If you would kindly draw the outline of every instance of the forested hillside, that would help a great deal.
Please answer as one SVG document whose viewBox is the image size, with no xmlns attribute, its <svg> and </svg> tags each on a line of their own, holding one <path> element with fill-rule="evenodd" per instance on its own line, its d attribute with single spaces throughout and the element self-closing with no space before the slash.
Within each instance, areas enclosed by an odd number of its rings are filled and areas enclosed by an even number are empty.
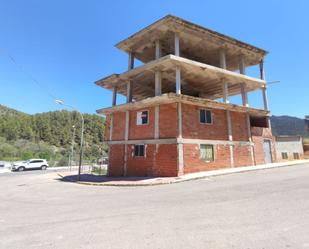
<svg viewBox="0 0 309 249">
<path fill-rule="evenodd" d="M 75 151 L 78 152 L 81 132 L 81 118 L 78 112 L 60 111 L 56 111 L 30 115 L 0 105 L 0 160 L 22 160 L 34 157 L 42 157 L 65 164 L 65 159 L 67 159 L 72 141 L 73 129 L 74 125 L 76 130 L 75 137 Z M 104 153 L 103 143 L 104 119 L 96 115 L 84 114 L 85 124 L 85 131 L 84 135 L 85 141 L 85 160 L 95 160 L 101 157 Z"/>
<path fill-rule="evenodd" d="M 305 120 L 300 118 L 289 116 L 283 115 L 285 116 L 272 116 L 271 119 L 271 123 L 272 127 L 273 135 L 300 135 L 304 137 L 305 137 L 309 136 L 308 132 L 306 127 Z"/>
<path fill-rule="evenodd" d="M 32 115 L 26 114 L 4 106 L 0 105 L 0 160 L 22 160 L 36 157 L 48 159 L 52 164 L 64 165 L 68 163 L 70 148 L 72 142 L 73 124 L 76 130 L 75 137 L 75 158 L 77 159 L 79 151 L 81 119 L 79 113 L 66 111 L 56 111 L 43 113 Z M 105 145 L 103 148 L 104 119 L 96 115 L 84 114 L 85 124 L 85 160 L 91 161 L 95 161 L 107 153 Z M 271 121 L 274 135 L 297 135 L 308 136 L 305 125 L 304 119 L 287 116 L 272 116 Z"/>
</svg>

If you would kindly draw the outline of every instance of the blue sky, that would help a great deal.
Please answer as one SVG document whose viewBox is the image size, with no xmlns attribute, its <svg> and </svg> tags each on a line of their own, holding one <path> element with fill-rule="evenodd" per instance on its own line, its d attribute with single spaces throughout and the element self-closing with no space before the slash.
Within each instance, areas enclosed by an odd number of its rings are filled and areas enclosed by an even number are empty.
<svg viewBox="0 0 309 249">
<path fill-rule="evenodd" d="M 28 113 L 46 112 L 52 110 L 61 109 L 47 93 L 46 88 L 55 96 L 85 112 L 94 113 L 96 109 L 111 105 L 111 93 L 95 85 L 94 81 L 112 73 L 125 71 L 127 66 L 127 55 L 114 47 L 116 43 L 167 14 L 172 14 L 265 49 L 271 53 L 265 59 L 266 80 L 280 80 L 281 83 L 270 86 L 268 92 L 270 110 L 275 115 L 289 115 L 301 117 L 309 113 L 309 82 L 308 78 L 309 62 L 309 31 L 309 1 L 261 1 L 205 1 L 165 1 L 102 1 L 98 0 L 82 1 L 61 1 L 57 0 L 49 1 L 30 0 L 26 1 L 12 0 L 8 1 L 0 0 L 1 5 L 0 12 L 0 103 Z M 34 76 L 45 87 L 39 87 L 22 73 L 7 57 L 6 52 L 12 55 L 23 68 Z M 250 106 L 261 106 L 262 102 L 261 93 L 249 94 Z M 247 70 L 252 75 L 256 75 L 257 69 Z M 235 103 L 240 100 L 234 98 Z"/>
</svg>

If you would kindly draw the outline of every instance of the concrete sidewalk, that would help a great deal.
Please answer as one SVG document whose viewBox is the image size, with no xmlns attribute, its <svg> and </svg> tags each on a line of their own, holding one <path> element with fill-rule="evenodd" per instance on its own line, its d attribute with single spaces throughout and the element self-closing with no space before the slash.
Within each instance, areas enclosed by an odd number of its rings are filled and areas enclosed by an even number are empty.
<svg viewBox="0 0 309 249">
<path fill-rule="evenodd" d="M 270 169 L 274 168 L 290 166 L 307 163 L 309 163 L 309 160 L 298 160 L 294 161 L 275 163 L 253 166 L 239 167 L 223 169 L 219 170 L 206 171 L 188 174 L 182 176 L 176 177 L 115 177 L 101 176 L 89 174 L 82 174 L 79 181 L 77 181 L 77 172 L 64 172 L 58 173 L 62 180 L 82 184 L 88 185 L 111 186 L 151 186 L 155 185 L 177 183 L 185 181 L 194 180 L 208 177 L 228 174 L 245 172 L 249 171 Z"/>
</svg>

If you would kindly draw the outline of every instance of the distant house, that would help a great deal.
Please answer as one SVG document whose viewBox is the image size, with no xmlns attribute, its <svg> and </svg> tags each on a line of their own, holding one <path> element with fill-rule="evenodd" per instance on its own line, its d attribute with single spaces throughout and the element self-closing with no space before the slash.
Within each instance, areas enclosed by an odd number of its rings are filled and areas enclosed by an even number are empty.
<svg viewBox="0 0 309 249">
<path fill-rule="evenodd" d="M 276 136 L 275 140 L 276 142 L 276 148 L 277 160 L 280 161 L 292 160 L 303 159 L 304 156 L 303 141 L 301 136 Z"/>
</svg>

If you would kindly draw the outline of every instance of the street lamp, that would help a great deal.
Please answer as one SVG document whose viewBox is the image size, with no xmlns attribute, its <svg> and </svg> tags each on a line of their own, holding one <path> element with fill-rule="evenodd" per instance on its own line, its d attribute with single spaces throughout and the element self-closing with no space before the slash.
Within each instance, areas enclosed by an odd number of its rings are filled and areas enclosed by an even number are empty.
<svg viewBox="0 0 309 249">
<path fill-rule="evenodd" d="M 71 154 L 69 163 L 70 165 L 69 164 L 70 168 L 70 170 L 71 172 L 72 162 L 74 158 L 74 150 L 75 134 L 75 125 L 72 126 L 73 130 L 72 140 L 71 147 Z"/>
<path fill-rule="evenodd" d="M 84 126 L 84 118 L 81 112 L 78 111 L 75 107 L 65 104 L 63 100 L 56 99 L 55 102 L 56 103 L 60 105 L 62 105 L 68 107 L 72 109 L 80 114 L 82 121 L 81 128 L 81 132 L 80 149 L 80 155 L 79 162 L 78 173 L 78 177 L 77 179 L 79 182 L 80 178 L 81 170 L 83 154 L 83 142 Z"/>
</svg>

